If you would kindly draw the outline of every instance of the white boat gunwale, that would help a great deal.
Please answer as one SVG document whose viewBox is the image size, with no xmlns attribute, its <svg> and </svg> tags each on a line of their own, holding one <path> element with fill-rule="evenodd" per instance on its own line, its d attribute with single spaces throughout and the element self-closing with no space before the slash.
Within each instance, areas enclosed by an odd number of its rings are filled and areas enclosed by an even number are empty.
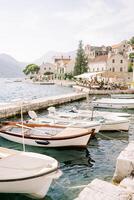
<svg viewBox="0 0 134 200">
<path fill-rule="evenodd" d="M 33 179 L 44 176 L 49 174 L 53 174 L 51 173 L 55 172 L 59 170 L 59 165 L 53 169 L 49 170 L 50 171 L 45 172 L 35 175 L 21 178 L 7 179 L 5 179 L 1 180 L 0 178 L 0 182 L 9 182 L 22 181 L 26 180 Z"/>
<path fill-rule="evenodd" d="M 32 135 L 25 135 L 24 134 L 24 138 L 34 140 L 32 139 L 36 140 L 34 139 L 39 140 L 65 140 L 77 138 L 88 135 L 91 135 L 89 134 L 93 135 L 94 131 L 94 129 L 91 129 L 93 130 L 89 132 L 87 131 L 78 135 L 64 136 L 57 136 L 59 137 L 53 136 L 49 137 L 39 136 L 38 137 L 31 134 Z M 13 133 L 9 131 L 0 130 L 1 133 L 12 136 L 22 138 L 23 136 L 22 134 Z"/>
</svg>

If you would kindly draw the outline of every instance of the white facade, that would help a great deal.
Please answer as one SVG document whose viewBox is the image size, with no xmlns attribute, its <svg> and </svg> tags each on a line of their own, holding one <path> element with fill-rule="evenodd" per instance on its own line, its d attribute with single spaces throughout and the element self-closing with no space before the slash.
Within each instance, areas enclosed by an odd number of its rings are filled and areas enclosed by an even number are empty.
<svg viewBox="0 0 134 200">
<path fill-rule="evenodd" d="M 89 71 L 90 72 L 96 72 L 105 71 L 107 68 L 107 63 L 105 62 L 99 62 L 95 63 L 91 63 L 88 65 Z"/>
<path fill-rule="evenodd" d="M 93 60 L 89 62 L 88 67 L 89 72 L 98 72 L 107 70 L 107 60 L 108 56 L 106 55 L 100 55 L 102 56 L 98 56 Z"/>
<path fill-rule="evenodd" d="M 59 58 L 56 58 L 55 61 L 55 67 L 57 75 L 62 75 L 70 73 L 73 73 L 74 69 L 75 60 L 72 60 L 70 57 L 70 56 L 67 58 L 63 57 Z"/>
<path fill-rule="evenodd" d="M 39 74 L 43 75 L 47 72 L 55 73 L 55 68 L 54 64 L 50 63 L 44 63 L 44 62 L 40 65 L 40 69 Z"/>
</svg>

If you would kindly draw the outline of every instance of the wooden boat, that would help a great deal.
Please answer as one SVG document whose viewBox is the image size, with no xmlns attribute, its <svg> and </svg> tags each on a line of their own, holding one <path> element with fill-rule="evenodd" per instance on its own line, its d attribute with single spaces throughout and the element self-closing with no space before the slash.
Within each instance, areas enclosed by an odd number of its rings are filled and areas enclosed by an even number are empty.
<svg viewBox="0 0 134 200">
<path fill-rule="evenodd" d="M 54 158 L 36 153 L 28 152 L 22 152 L 5 148 L 1 147 L 0 148 L 0 193 L 18 193 L 27 194 L 35 198 L 43 198 L 46 194 L 53 180 L 58 178 L 61 174 L 61 171 L 59 170 L 59 166 L 58 162 Z"/>
<path fill-rule="evenodd" d="M 104 108 L 119 109 L 134 109 L 134 99 L 117 99 L 119 100 L 115 99 L 107 98 L 101 98 L 103 99 L 99 99 L 97 100 L 92 102 L 93 107 Z"/>
<path fill-rule="evenodd" d="M 20 124 L 16 124 L 11 122 L 10 125 L 4 126 L 0 129 L 0 136 L 11 141 L 17 142 L 18 143 L 22 143 L 22 139 L 24 136 L 25 142 L 25 144 L 34 146 L 47 147 L 86 147 L 90 138 L 93 133 L 94 135 L 94 130 L 90 131 L 90 133 L 87 129 L 81 128 L 65 128 L 50 126 L 42 127 L 35 124 L 24 124 L 23 127 L 23 133 L 22 130 L 22 125 Z M 33 127 L 35 128 L 30 128 Z M 41 128 L 36 128 L 39 127 Z"/>
</svg>

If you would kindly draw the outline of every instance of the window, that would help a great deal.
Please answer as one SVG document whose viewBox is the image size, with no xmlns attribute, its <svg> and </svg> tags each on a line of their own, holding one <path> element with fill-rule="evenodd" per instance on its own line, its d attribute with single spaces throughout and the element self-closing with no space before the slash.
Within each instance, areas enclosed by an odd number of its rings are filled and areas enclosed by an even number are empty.
<svg viewBox="0 0 134 200">
<path fill-rule="evenodd" d="M 115 63 L 115 59 L 114 60 L 113 58 L 112 63 Z"/>
<path fill-rule="evenodd" d="M 103 68 L 102 66 L 102 70 L 103 72 Z"/>
<path fill-rule="evenodd" d="M 120 60 L 120 63 L 123 63 L 123 60 Z"/>
<path fill-rule="evenodd" d="M 125 48 L 125 45 L 124 46 Z"/>
<path fill-rule="evenodd" d="M 112 71 L 115 72 L 115 68 L 113 67 Z"/>
<path fill-rule="evenodd" d="M 51 70 L 51 67 L 49 67 L 49 70 Z"/>
<path fill-rule="evenodd" d="M 97 71 L 99 71 L 99 68 L 97 68 Z"/>
<path fill-rule="evenodd" d="M 111 72 L 111 67 L 110 70 Z"/>
<path fill-rule="evenodd" d="M 46 67 L 43 69 L 46 70 Z"/>
<path fill-rule="evenodd" d="M 124 71 L 123 70 L 122 66 L 121 68 L 120 66 L 120 72 Z"/>
</svg>

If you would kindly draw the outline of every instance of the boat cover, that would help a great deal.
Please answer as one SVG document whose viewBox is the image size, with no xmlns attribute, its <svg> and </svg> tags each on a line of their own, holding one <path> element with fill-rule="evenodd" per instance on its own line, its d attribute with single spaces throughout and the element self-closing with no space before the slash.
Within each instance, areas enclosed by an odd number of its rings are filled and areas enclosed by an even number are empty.
<svg viewBox="0 0 134 200">
<path fill-rule="evenodd" d="M 58 163 L 56 160 L 48 156 L 37 154 L 38 153 L 24 152 L 14 153 L 14 155 L 11 151 L 11 155 L 9 155 L 5 157 L 0 159 L 0 181 L 4 180 L 17 179 L 25 178 L 29 177 L 36 176 L 43 174 L 48 173 L 57 169 Z M 4 155 L 4 152 L 3 153 Z"/>
</svg>

